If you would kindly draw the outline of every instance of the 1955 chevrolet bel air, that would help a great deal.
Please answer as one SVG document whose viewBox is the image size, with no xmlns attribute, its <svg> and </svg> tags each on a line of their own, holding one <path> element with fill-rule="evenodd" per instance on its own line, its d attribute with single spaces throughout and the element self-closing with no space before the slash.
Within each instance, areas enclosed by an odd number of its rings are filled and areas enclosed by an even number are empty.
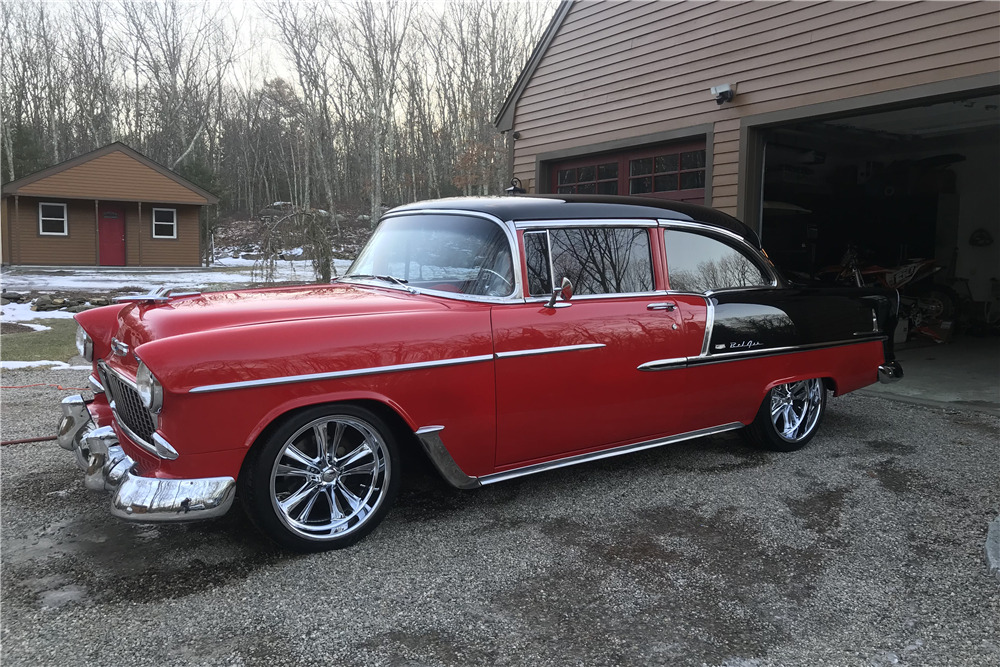
<svg viewBox="0 0 1000 667">
<path fill-rule="evenodd" d="M 329 285 L 131 297 L 78 315 L 80 352 L 93 363 L 93 401 L 74 396 L 63 400 L 58 442 L 74 453 L 89 488 L 112 491 L 111 513 L 124 519 L 147 522 L 209 519 L 229 511 L 237 497 L 259 529 L 286 548 L 313 551 L 348 546 L 372 530 L 386 516 L 400 485 L 404 447 L 424 453 L 448 483 L 463 489 L 739 428 L 759 447 L 792 452 L 815 435 L 828 397 L 903 375 L 891 352 L 899 300 L 893 291 L 856 288 L 796 288 L 787 283 L 767 258 L 754 231 L 728 215 L 696 205 L 617 197 L 525 197 L 446 199 L 403 206 L 389 211 L 347 274 Z"/>
</svg>

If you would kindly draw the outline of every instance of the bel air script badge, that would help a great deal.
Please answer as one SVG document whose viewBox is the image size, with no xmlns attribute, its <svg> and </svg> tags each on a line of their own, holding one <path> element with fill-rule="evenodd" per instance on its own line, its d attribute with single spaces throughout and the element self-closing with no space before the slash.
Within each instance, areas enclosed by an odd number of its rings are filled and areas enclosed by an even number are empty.
<svg viewBox="0 0 1000 667">
<path fill-rule="evenodd" d="M 759 341 L 748 340 L 747 341 L 737 342 L 731 342 L 729 345 L 729 349 L 736 349 L 757 347 L 762 345 Z"/>
</svg>

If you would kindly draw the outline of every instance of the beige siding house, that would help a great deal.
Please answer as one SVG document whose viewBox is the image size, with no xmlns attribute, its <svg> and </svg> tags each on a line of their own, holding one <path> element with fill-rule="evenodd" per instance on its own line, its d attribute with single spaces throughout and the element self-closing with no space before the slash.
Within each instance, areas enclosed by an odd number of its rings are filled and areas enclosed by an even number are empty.
<svg viewBox="0 0 1000 667">
<path fill-rule="evenodd" d="M 201 263 L 200 211 L 203 206 L 218 203 L 218 198 L 121 143 L 115 143 L 4 185 L 1 198 L 3 264 L 23 265 L 196 266 Z"/>
<path fill-rule="evenodd" d="M 496 125 L 512 139 L 513 173 L 530 192 L 634 194 L 702 202 L 736 215 L 788 250 L 802 269 L 814 269 L 851 241 L 830 217 L 844 218 L 869 208 L 925 209 L 933 198 L 931 219 L 919 221 L 914 247 L 890 247 L 902 223 L 885 216 L 884 263 L 916 251 L 936 254 L 954 275 L 965 275 L 974 291 L 982 293 L 997 275 L 996 249 L 1000 242 L 997 190 L 977 191 L 985 169 L 997 183 L 1000 72 L 1000 2 L 666 2 L 564 1 L 497 117 Z M 999 242 L 982 254 L 965 246 L 969 233 L 984 226 Z M 717 100 L 711 89 L 726 86 L 735 94 Z M 789 217 L 774 212 L 799 212 L 789 232 Z"/>
</svg>

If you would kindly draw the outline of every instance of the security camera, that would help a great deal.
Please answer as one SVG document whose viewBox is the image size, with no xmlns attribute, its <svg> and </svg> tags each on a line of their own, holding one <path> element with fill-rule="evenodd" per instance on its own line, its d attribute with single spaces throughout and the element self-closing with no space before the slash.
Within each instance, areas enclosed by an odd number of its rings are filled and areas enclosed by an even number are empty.
<svg viewBox="0 0 1000 667">
<path fill-rule="evenodd" d="M 711 87 L 710 91 L 712 96 L 715 98 L 717 104 L 721 105 L 723 103 L 732 101 L 736 93 L 736 84 L 722 84 L 720 85 Z"/>
</svg>

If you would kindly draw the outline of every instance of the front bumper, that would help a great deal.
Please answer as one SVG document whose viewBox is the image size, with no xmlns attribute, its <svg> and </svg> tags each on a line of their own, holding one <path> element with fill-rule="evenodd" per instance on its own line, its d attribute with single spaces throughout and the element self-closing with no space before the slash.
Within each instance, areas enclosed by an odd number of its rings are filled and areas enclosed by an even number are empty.
<svg viewBox="0 0 1000 667">
<path fill-rule="evenodd" d="M 57 440 L 62 447 L 74 453 L 78 466 L 85 471 L 85 485 L 91 490 L 112 492 L 111 513 L 119 518 L 140 522 L 162 522 L 187 521 L 214 518 L 224 514 L 231 508 L 235 495 L 235 480 L 231 477 L 191 479 L 167 479 L 141 476 L 135 473 L 135 463 L 123 450 L 113 429 L 109 426 L 98 427 L 94 422 L 86 401 L 78 394 L 64 399 L 61 405 L 63 414 L 57 433 Z"/>
</svg>

